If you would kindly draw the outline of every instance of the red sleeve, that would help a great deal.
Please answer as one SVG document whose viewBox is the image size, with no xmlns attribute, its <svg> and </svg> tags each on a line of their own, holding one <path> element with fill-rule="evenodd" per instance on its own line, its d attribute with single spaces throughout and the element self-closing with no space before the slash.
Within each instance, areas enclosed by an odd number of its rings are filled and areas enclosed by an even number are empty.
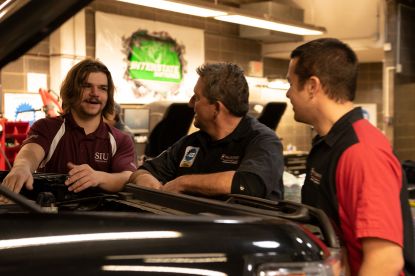
<svg viewBox="0 0 415 276">
<path fill-rule="evenodd" d="M 365 144 L 356 144 L 347 149 L 342 155 L 337 166 L 336 177 L 336 186 L 339 205 L 339 212 L 342 229 L 346 238 L 352 236 L 357 239 L 365 237 L 375 237 L 391 241 L 403 246 L 403 229 L 400 202 L 400 193 L 402 182 L 402 172 L 399 162 L 389 149 L 382 149 Z"/>
</svg>

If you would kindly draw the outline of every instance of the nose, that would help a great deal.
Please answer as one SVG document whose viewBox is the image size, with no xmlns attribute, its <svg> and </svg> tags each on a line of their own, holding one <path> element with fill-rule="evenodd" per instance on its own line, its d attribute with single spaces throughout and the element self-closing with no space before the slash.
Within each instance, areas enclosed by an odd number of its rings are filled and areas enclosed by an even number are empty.
<svg viewBox="0 0 415 276">
<path fill-rule="evenodd" d="M 286 96 L 289 100 L 290 98 L 290 89 L 288 89 L 286 93 Z"/>
<path fill-rule="evenodd" d="M 189 106 L 189 107 L 193 108 L 194 106 L 195 99 L 194 101 L 195 97 L 194 94 L 190 99 L 188 104 Z"/>
<path fill-rule="evenodd" d="M 90 90 L 90 94 L 96 95 L 99 89 L 98 86 L 94 85 L 91 85 Z"/>
</svg>

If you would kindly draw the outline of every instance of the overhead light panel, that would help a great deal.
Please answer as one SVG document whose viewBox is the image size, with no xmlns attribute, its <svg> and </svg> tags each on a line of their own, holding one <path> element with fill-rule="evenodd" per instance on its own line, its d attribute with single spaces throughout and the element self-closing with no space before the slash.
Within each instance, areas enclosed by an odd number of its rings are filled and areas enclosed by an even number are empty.
<svg viewBox="0 0 415 276">
<path fill-rule="evenodd" d="M 215 17 L 215 19 L 232 23 L 265 29 L 281 32 L 299 35 L 320 35 L 324 33 L 323 30 L 315 28 L 309 27 L 309 28 L 297 26 L 295 25 L 273 21 L 247 16 L 241 15 L 225 15 L 223 16 L 219 16 Z"/>
<path fill-rule="evenodd" d="M 321 27 L 317 27 L 299 22 L 290 22 L 286 20 L 281 20 L 262 17 L 244 9 L 234 8 L 216 4 L 210 4 L 206 2 L 195 0 L 117 0 L 119 1 L 170 11 L 203 17 L 212 17 L 217 20 L 253 27 L 254 27 L 298 35 L 320 35 L 324 33 L 325 29 Z"/>
<path fill-rule="evenodd" d="M 217 16 L 226 15 L 226 12 L 210 8 L 187 4 L 178 2 L 163 0 L 118 0 L 118 1 L 145 6 L 158 9 L 187 14 L 195 16 L 204 17 L 213 17 Z"/>
</svg>

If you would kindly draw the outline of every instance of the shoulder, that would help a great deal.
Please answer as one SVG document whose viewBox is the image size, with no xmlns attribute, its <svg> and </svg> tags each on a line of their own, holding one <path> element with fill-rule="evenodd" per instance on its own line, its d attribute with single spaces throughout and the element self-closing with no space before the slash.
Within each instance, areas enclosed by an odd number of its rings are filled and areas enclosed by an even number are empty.
<svg viewBox="0 0 415 276">
<path fill-rule="evenodd" d="M 399 161 L 393 152 L 391 147 L 380 147 L 374 143 L 362 142 L 360 143 L 356 143 L 347 148 L 340 157 L 337 169 L 339 173 L 343 172 L 346 174 L 359 175 L 363 177 L 368 174 L 372 177 L 376 175 L 385 177 L 390 174 L 397 176 L 401 175 L 401 166 Z"/>
<path fill-rule="evenodd" d="M 358 141 L 358 143 L 366 146 L 370 148 L 385 148 L 391 152 L 392 148 L 388 140 L 384 134 L 378 129 L 365 119 L 361 119 L 353 123 L 352 126 Z"/>
<path fill-rule="evenodd" d="M 113 136 L 117 144 L 129 143 L 133 144 L 133 141 L 131 136 L 121 130 L 120 130 L 105 123 L 105 125 L 109 134 Z"/>
<path fill-rule="evenodd" d="M 258 132 L 262 133 L 271 134 L 275 134 L 275 132 L 267 126 L 258 121 L 257 119 L 249 115 L 247 115 L 244 119 L 246 124 L 248 124 L 252 130 L 258 131 Z"/>
<path fill-rule="evenodd" d="M 279 140 L 276 134 L 276 132 L 265 125 L 261 123 L 255 118 L 250 116 L 246 116 L 243 120 L 243 124 L 245 125 L 244 129 L 246 129 L 246 134 L 247 134 L 253 138 L 265 138 L 275 140 Z"/>
<path fill-rule="evenodd" d="M 62 124 L 64 123 L 64 119 L 60 116 L 56 117 L 50 118 L 43 118 L 36 121 L 31 127 L 31 129 L 36 130 L 41 130 L 46 129 L 49 131 L 47 132 L 52 131 L 55 129 L 59 129 Z"/>
<path fill-rule="evenodd" d="M 174 145 L 179 146 L 186 146 L 191 144 L 192 145 L 195 143 L 205 142 L 209 139 L 207 134 L 200 130 L 197 131 L 184 136 L 174 143 Z"/>
</svg>

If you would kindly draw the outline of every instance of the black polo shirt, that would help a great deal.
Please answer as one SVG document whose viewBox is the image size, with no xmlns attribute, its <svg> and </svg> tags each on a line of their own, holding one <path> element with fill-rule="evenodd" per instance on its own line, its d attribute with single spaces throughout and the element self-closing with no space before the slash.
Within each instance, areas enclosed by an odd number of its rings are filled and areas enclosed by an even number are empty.
<svg viewBox="0 0 415 276">
<path fill-rule="evenodd" d="M 236 171 L 232 185 L 232 193 L 237 193 L 263 197 L 270 199 L 281 199 L 283 195 L 283 187 L 282 178 L 284 165 L 281 142 L 273 131 L 250 116 L 244 116 L 234 131 L 226 137 L 214 142 L 206 132 L 198 131 L 184 137 L 157 157 L 145 162 L 141 168 L 148 171 L 164 184 L 182 175 L 197 174 L 206 174 L 227 171 Z"/>
</svg>

